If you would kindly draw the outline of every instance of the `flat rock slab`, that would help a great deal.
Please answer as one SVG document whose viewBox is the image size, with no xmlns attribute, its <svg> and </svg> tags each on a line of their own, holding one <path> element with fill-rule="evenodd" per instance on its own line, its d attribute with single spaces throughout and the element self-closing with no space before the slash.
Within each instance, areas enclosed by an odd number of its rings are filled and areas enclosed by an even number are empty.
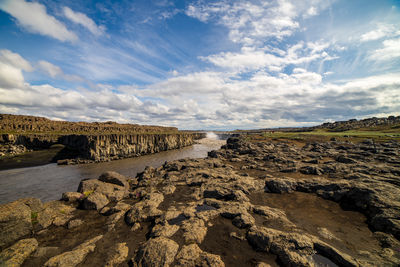
<svg viewBox="0 0 400 267">
<path fill-rule="evenodd" d="M 17 240 L 24 236 L 30 234 L 32 230 L 31 213 L 31 209 L 25 204 L 21 201 L 18 200 L 13 202 L 2 205 L 0 205 L 0 250 L 12 244 Z"/>
</svg>

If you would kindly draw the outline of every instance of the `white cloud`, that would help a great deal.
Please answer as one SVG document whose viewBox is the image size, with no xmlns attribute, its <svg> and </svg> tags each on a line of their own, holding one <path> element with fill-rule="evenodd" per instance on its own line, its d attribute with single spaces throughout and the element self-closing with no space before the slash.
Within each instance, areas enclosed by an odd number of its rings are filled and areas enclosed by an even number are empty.
<svg viewBox="0 0 400 267">
<path fill-rule="evenodd" d="M 52 64 L 52 63 L 42 60 L 38 62 L 39 68 L 49 75 L 54 78 L 55 77 L 63 74 L 63 72 L 60 67 L 57 66 Z"/>
<path fill-rule="evenodd" d="M 14 53 L 8 50 L 0 50 L 0 87 L 9 88 L 20 88 L 24 86 L 24 78 L 21 70 L 28 71 L 33 71 L 33 69 L 29 62 L 16 53 Z"/>
<path fill-rule="evenodd" d="M 400 38 L 396 38 L 398 39 L 391 39 L 383 41 L 383 48 L 373 51 L 370 55 L 370 59 L 378 61 L 382 61 L 397 60 L 400 56 Z"/>
<path fill-rule="evenodd" d="M 305 44 L 301 42 L 299 43 L 288 47 L 286 51 L 281 50 L 276 52 L 280 54 L 275 54 L 269 53 L 269 48 L 258 48 L 244 47 L 241 52 L 234 53 L 230 52 L 224 52 L 206 57 L 199 57 L 203 60 L 208 61 L 216 66 L 241 71 L 249 71 L 267 68 L 271 71 L 280 71 L 284 67 L 291 64 L 296 65 L 302 64 L 314 61 L 319 59 L 320 60 L 326 61 L 335 59 L 337 57 L 330 56 L 325 50 L 330 44 L 310 43 Z"/>
<path fill-rule="evenodd" d="M 73 22 L 81 25 L 86 28 L 93 34 L 97 36 L 99 36 L 103 34 L 105 29 L 104 26 L 99 26 L 91 19 L 86 15 L 85 14 L 80 12 L 76 12 L 72 10 L 68 7 L 63 7 L 63 12 L 66 18 L 67 18 Z"/>
<path fill-rule="evenodd" d="M 21 57 L 19 54 L 11 52 L 10 50 L 2 49 L 4 50 L 0 50 L 0 61 L 4 63 L 10 64 L 10 65 L 28 72 L 33 71 L 33 68 L 28 61 Z"/>
<path fill-rule="evenodd" d="M 24 83 L 24 78 L 21 70 L 8 64 L 6 64 L 2 62 L 0 62 L 0 87 L 7 88 L 23 87 Z"/>
<path fill-rule="evenodd" d="M 30 32 L 52 37 L 61 41 L 75 41 L 79 38 L 73 32 L 68 30 L 64 24 L 59 21 L 54 17 L 48 14 L 45 6 L 39 3 L 35 2 L 27 2 L 24 0 L 5 0 L 0 3 L 0 9 L 8 13 L 16 19 L 19 25 Z"/>
<path fill-rule="evenodd" d="M 330 5 L 332 1 L 323 1 L 317 0 L 311 1 L 298 1 L 292 2 L 284 0 L 264 1 L 259 0 L 257 1 L 231 1 L 207 2 L 200 1 L 194 4 L 190 4 L 186 10 L 186 15 L 196 18 L 204 22 L 211 20 L 215 20 L 219 23 L 227 27 L 230 31 L 230 39 L 235 42 L 251 44 L 257 41 L 267 38 L 272 38 L 281 39 L 284 37 L 292 35 L 295 30 L 299 28 L 299 23 L 295 20 L 302 15 L 308 17 L 316 15 L 323 9 Z"/>
<path fill-rule="evenodd" d="M 361 35 L 361 39 L 360 40 L 361 42 L 365 42 L 377 40 L 384 38 L 388 38 L 393 37 L 400 35 L 399 25 L 389 24 L 385 24 L 381 23 L 377 25 L 377 28 Z"/>
<path fill-rule="evenodd" d="M 81 82 L 87 81 L 83 78 L 82 77 L 77 75 L 65 74 L 61 68 L 47 61 L 41 60 L 38 63 L 38 65 L 39 69 L 43 71 L 46 74 L 53 78 L 60 78 L 68 81 Z"/>
<path fill-rule="evenodd" d="M 205 95 L 209 94 L 218 93 L 220 87 L 224 85 L 225 82 L 222 73 L 212 72 L 199 72 L 197 73 L 193 73 L 170 78 L 164 81 L 157 83 L 152 84 L 147 87 L 149 88 L 142 89 L 132 88 L 131 92 L 139 96 L 164 97 L 170 97 L 172 98 L 176 96 L 187 95 Z M 121 88 L 126 91 L 127 88 Z"/>
</svg>

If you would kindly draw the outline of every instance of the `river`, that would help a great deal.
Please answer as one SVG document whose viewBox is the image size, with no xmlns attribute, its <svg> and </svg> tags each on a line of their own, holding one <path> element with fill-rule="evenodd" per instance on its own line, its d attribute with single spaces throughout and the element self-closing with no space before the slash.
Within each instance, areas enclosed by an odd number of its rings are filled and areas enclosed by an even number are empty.
<svg viewBox="0 0 400 267">
<path fill-rule="evenodd" d="M 54 163 L 40 166 L 24 168 L 5 170 L 0 171 L 0 203 L 7 203 L 22 198 L 33 197 L 38 198 L 45 202 L 47 201 L 60 199 L 63 192 L 72 191 L 76 191 L 81 180 L 85 178 L 96 178 L 105 171 L 115 171 L 129 177 L 135 177 L 137 173 L 143 171 L 146 166 L 160 167 L 165 161 L 169 161 L 186 158 L 205 158 L 209 151 L 218 149 L 227 142 L 223 140 L 218 140 L 215 134 L 209 133 L 206 138 L 200 140 L 194 145 L 180 149 L 161 152 L 154 154 L 108 162 L 76 165 L 58 165 Z"/>
</svg>

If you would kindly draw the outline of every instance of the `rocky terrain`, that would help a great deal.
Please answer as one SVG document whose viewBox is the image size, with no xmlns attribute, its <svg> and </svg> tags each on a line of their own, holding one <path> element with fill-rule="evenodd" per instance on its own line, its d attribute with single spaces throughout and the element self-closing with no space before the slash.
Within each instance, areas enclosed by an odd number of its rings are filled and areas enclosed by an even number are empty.
<svg viewBox="0 0 400 267">
<path fill-rule="evenodd" d="M 125 177 L 114 172 L 105 173 L 98 178 L 81 181 L 77 192 L 63 193 L 62 200 L 42 203 L 37 199 L 23 199 L 0 206 L 0 259 L 4 266 L 262 266 L 398 266 L 400 262 L 400 156 L 400 144 L 394 141 L 377 143 L 367 140 L 359 143 L 331 141 L 305 144 L 295 141 L 254 141 L 243 138 L 230 138 L 222 149 L 210 152 L 207 159 L 190 159 L 168 162 L 156 169 L 150 167 L 135 177 Z"/>
</svg>

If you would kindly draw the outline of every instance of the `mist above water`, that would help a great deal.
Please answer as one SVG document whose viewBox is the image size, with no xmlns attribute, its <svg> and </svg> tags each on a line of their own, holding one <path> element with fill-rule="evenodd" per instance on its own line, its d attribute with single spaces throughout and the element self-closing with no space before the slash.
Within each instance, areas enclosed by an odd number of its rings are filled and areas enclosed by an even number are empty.
<svg viewBox="0 0 400 267">
<path fill-rule="evenodd" d="M 208 132 L 206 133 L 207 137 L 207 138 L 217 140 L 219 140 L 218 134 L 217 136 L 214 132 Z"/>
</svg>

